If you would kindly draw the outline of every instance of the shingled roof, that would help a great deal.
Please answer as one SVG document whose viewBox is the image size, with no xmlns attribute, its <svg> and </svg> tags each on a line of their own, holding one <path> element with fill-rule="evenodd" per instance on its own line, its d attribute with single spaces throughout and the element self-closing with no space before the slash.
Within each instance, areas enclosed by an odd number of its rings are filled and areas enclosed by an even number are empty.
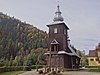
<svg viewBox="0 0 100 75">
<path fill-rule="evenodd" d="M 96 50 L 89 50 L 89 56 L 96 56 Z"/>
</svg>

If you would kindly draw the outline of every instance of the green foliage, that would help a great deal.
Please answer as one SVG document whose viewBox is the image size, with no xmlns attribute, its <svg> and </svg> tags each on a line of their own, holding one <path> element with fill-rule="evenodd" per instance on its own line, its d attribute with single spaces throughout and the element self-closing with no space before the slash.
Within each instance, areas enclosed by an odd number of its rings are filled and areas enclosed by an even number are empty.
<svg viewBox="0 0 100 75">
<path fill-rule="evenodd" d="M 87 65 L 87 61 L 86 56 L 84 52 L 84 49 L 83 51 L 77 50 L 77 54 L 81 57 L 80 62 L 80 66 L 83 67 Z"/>
<path fill-rule="evenodd" d="M 47 33 L 41 30 L 40 30 L 32 25 L 24 23 L 19 20 L 14 18 L 15 17 L 10 17 L 0 12 L 0 67 L 5 66 L 21 66 L 25 65 L 26 66 L 31 65 L 35 65 L 37 60 L 38 55 L 39 56 L 42 58 L 38 58 L 41 60 L 39 61 L 38 62 L 42 64 L 44 63 L 44 58 L 45 58 L 42 52 L 42 56 L 41 54 L 40 56 L 41 53 L 39 52 L 34 53 L 36 52 L 34 51 L 39 49 L 39 48 L 43 50 L 48 47 L 46 46 L 48 45 L 47 42 L 48 41 L 47 37 Z"/>
<path fill-rule="evenodd" d="M 24 66 L 23 70 L 27 71 L 31 71 L 32 67 L 31 69 L 31 66 Z"/>
<path fill-rule="evenodd" d="M 3 67 L 0 67 L 0 72 L 4 72 L 15 71 L 22 71 L 23 70 L 23 66 L 7 66 Z"/>
<path fill-rule="evenodd" d="M 92 72 L 100 72 L 100 68 L 89 68 L 89 71 Z"/>
<path fill-rule="evenodd" d="M 43 68 L 44 65 L 32 65 L 32 69 L 36 69 L 36 67 L 41 68 Z"/>
<path fill-rule="evenodd" d="M 36 69 L 36 65 L 32 65 L 31 67 L 29 66 L 8 66 L 0 67 L 0 72 L 4 72 L 15 71 L 21 71 L 25 70 L 30 71 L 32 69 Z M 43 68 L 43 65 L 38 65 L 37 64 L 38 68 Z"/>
<path fill-rule="evenodd" d="M 0 65 L 1 67 L 4 66 L 5 62 L 5 60 L 3 59 L 0 60 Z"/>
<path fill-rule="evenodd" d="M 0 75 L 17 75 L 25 72 L 27 71 L 12 71 L 10 72 L 6 72 L 0 73 Z"/>
</svg>

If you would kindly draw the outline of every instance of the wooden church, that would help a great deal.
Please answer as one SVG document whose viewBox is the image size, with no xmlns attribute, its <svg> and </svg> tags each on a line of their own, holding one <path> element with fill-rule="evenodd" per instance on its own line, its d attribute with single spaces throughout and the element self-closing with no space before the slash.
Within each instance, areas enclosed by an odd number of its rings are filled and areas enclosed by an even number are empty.
<svg viewBox="0 0 100 75">
<path fill-rule="evenodd" d="M 77 55 L 76 50 L 72 45 L 71 47 L 70 41 L 68 37 L 68 31 L 69 29 L 67 25 L 63 22 L 64 20 L 62 16 L 61 17 L 61 12 L 59 8 L 59 4 L 58 3 L 57 10 L 55 13 L 55 16 L 53 20 L 53 23 L 46 26 L 49 28 L 49 40 L 48 45 L 49 45 L 47 53 L 45 53 L 47 62 L 47 66 L 51 69 L 51 68 L 60 69 L 66 70 L 67 69 L 78 69 L 79 67 L 80 61 L 80 57 Z"/>
</svg>

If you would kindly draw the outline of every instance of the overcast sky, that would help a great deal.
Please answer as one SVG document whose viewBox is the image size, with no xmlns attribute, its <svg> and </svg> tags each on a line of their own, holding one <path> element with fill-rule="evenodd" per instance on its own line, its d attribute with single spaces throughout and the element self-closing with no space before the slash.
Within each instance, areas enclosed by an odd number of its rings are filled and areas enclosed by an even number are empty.
<svg viewBox="0 0 100 75">
<path fill-rule="evenodd" d="M 71 44 L 75 46 L 77 49 L 84 50 L 86 51 L 86 55 L 87 54 L 89 50 L 95 49 L 95 47 L 100 41 L 100 0 L 59 0 L 60 2 L 60 9 L 62 13 L 62 15 L 64 19 L 64 21 L 70 29 L 69 31 L 69 35 L 71 42 Z M 6 13 L 11 16 L 15 16 L 13 17 L 20 19 L 22 21 L 26 21 L 28 23 L 32 24 L 34 26 L 39 28 L 40 29 L 48 32 L 48 27 L 47 29 L 46 24 L 49 24 L 53 22 L 54 12 L 55 14 L 57 4 L 57 0 L 0 0 L 0 12 Z"/>
</svg>

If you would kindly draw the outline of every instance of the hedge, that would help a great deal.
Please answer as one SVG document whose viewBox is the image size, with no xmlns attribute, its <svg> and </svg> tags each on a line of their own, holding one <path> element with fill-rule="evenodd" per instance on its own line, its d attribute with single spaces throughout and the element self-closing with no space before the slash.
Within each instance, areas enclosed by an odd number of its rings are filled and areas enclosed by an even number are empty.
<svg viewBox="0 0 100 75">
<path fill-rule="evenodd" d="M 100 68 L 92 68 L 88 70 L 91 72 L 100 72 Z"/>
<path fill-rule="evenodd" d="M 15 71 L 19 71 L 23 70 L 23 67 L 21 66 L 8 66 L 6 67 L 0 67 L 0 72 L 4 72 Z"/>
<path fill-rule="evenodd" d="M 39 68 L 43 68 L 44 65 L 39 65 L 35 66 L 37 65 L 32 65 L 32 67 L 30 68 L 35 69 L 37 68 L 35 67 Z"/>
<path fill-rule="evenodd" d="M 86 66 L 86 68 L 100 68 L 100 66 Z"/>
<path fill-rule="evenodd" d="M 36 65 L 31 65 L 33 66 L 10 66 L 0 67 L 0 72 L 4 72 L 15 71 L 24 71 L 22 70 L 30 71 L 32 69 L 36 69 Z M 43 68 L 43 65 L 37 65 L 37 68 Z"/>
</svg>

